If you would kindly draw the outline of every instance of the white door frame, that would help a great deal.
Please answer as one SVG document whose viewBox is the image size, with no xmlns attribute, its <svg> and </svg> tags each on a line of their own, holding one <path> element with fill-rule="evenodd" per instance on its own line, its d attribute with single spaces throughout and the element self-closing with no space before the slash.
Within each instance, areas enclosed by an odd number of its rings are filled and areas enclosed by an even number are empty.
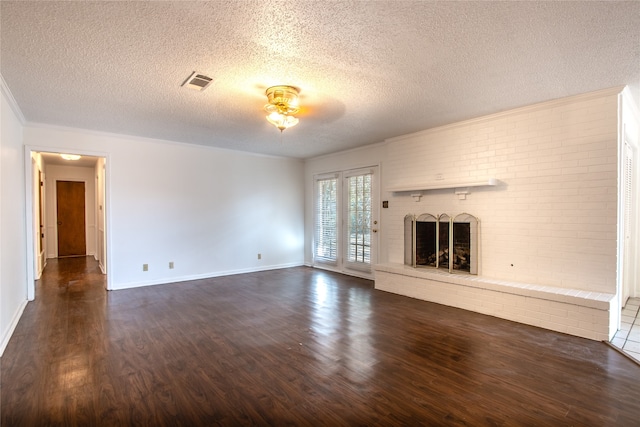
<svg viewBox="0 0 640 427">
<path fill-rule="evenodd" d="M 88 151 L 89 150 L 70 149 L 62 147 L 42 147 L 26 145 L 24 158 L 25 172 L 25 206 L 27 254 L 27 299 L 32 302 L 35 298 L 35 280 L 37 268 L 36 251 L 34 231 L 34 218 L 33 211 L 34 207 L 33 192 L 33 175 L 32 154 L 37 152 L 52 153 L 59 153 L 66 152 L 87 156 L 101 157 L 106 159 L 105 172 L 105 201 L 104 205 L 105 225 L 105 236 L 107 251 L 106 267 L 107 273 L 111 273 L 111 238 L 110 195 L 110 162 L 108 153 Z M 112 274 L 107 274 L 107 290 L 112 290 L 111 279 Z"/>
</svg>

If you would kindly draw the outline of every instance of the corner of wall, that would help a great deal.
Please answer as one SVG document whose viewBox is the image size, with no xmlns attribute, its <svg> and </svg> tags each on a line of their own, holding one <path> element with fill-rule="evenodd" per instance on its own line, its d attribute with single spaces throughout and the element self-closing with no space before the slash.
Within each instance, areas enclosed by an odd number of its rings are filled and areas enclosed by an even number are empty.
<svg viewBox="0 0 640 427">
<path fill-rule="evenodd" d="M 26 122 L 26 120 L 14 97 L 5 80 L 1 73 L 0 76 L 0 91 L 5 98 L 9 105 L 21 124 L 24 126 Z"/>
<path fill-rule="evenodd" d="M 0 129 L 0 149 L 2 153 L 0 164 L 2 172 L 1 190 L 2 196 L 0 231 L 2 245 L 0 245 L 0 297 L 0 353 L 3 352 L 16 327 L 28 300 L 27 289 L 27 272 L 29 264 L 26 258 L 26 222 L 24 217 L 25 175 L 25 162 L 23 146 L 23 137 L 24 117 L 3 78 L 0 75 L 0 100 L 3 111 Z"/>
<path fill-rule="evenodd" d="M 7 328 L 3 333 L 2 338 L 0 342 L 0 356 L 1 358 L 7 346 L 9 341 L 12 336 L 24 310 L 26 306 L 28 301 L 25 299 L 17 309 L 13 316 L 11 321 Z"/>
</svg>

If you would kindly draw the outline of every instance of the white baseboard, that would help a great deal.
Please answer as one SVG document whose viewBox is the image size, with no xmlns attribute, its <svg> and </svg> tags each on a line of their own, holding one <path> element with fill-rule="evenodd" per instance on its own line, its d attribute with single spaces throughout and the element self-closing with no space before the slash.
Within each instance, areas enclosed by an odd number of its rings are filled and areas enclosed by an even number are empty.
<svg viewBox="0 0 640 427">
<path fill-rule="evenodd" d="M 26 306 L 28 301 L 25 299 L 15 312 L 13 317 L 6 331 L 3 332 L 2 339 L 0 342 L 0 357 L 2 356 L 7 345 L 17 325 Z"/>
<path fill-rule="evenodd" d="M 196 275 L 169 277 L 160 279 L 141 282 L 133 282 L 117 284 L 113 284 L 112 290 L 121 290 L 148 286 L 152 286 L 196 280 L 212 278 L 233 275 L 250 273 L 295 267 L 303 266 L 305 264 L 297 263 L 293 263 L 257 268 L 252 268 L 214 272 Z"/>
<path fill-rule="evenodd" d="M 360 272 L 356 270 L 343 269 L 333 268 L 331 266 L 327 266 L 320 264 L 315 264 L 317 265 L 305 263 L 305 266 L 337 273 L 369 280 L 375 280 L 375 276 L 373 271 L 373 269 L 371 273 L 364 272 Z"/>
</svg>

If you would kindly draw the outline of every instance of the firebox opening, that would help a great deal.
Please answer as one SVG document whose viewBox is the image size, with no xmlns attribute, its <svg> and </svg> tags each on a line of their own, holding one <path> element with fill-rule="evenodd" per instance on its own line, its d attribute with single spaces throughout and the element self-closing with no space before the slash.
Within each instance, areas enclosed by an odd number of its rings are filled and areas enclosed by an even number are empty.
<svg viewBox="0 0 640 427">
<path fill-rule="evenodd" d="M 452 219 L 449 215 L 443 214 L 436 216 L 429 214 L 423 214 L 419 216 L 407 215 L 405 219 L 405 264 L 415 267 L 429 267 L 448 270 L 450 272 L 464 272 L 477 275 L 477 239 L 478 219 L 468 214 L 461 214 Z"/>
<path fill-rule="evenodd" d="M 437 257 L 436 252 L 436 222 L 428 222 L 418 221 L 416 224 L 416 265 L 429 266 L 436 267 L 436 261 Z"/>
<path fill-rule="evenodd" d="M 445 215 L 440 215 L 438 224 L 439 228 L 438 253 L 438 268 L 449 269 L 450 255 L 449 257 L 450 249 L 449 243 L 450 241 L 450 236 L 449 217 Z"/>
<path fill-rule="evenodd" d="M 453 223 L 453 224 L 454 249 L 453 264 L 453 269 L 463 271 L 470 272 L 471 253 L 470 242 L 470 223 Z"/>
</svg>

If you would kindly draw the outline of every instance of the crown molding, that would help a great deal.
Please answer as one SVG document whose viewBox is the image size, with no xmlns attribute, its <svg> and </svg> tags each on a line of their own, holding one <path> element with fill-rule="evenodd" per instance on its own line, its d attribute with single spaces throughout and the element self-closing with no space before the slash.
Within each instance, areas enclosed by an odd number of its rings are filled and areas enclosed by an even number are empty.
<svg viewBox="0 0 640 427">
<path fill-rule="evenodd" d="M 41 129 L 46 131 L 61 132 L 65 132 L 84 135 L 101 138 L 111 138 L 123 140 L 179 146 L 184 148 L 226 152 L 238 155 L 245 155 L 255 157 L 292 160 L 296 160 L 302 163 L 303 159 L 274 155 L 250 152 L 197 144 L 187 142 L 162 139 L 103 131 L 43 123 L 35 122 L 30 122 L 24 125 L 28 129 Z M 49 151 L 45 149 L 42 151 Z"/>
<path fill-rule="evenodd" d="M 307 163 L 313 161 L 321 160 L 334 157 L 337 155 L 342 155 L 364 150 L 368 150 L 374 148 L 385 148 L 388 140 L 384 140 L 386 141 L 377 142 L 356 147 L 349 148 L 335 152 L 328 153 L 303 159 Z"/>
<path fill-rule="evenodd" d="M 26 124 L 26 120 L 10 89 L 9 88 L 2 74 L 0 74 L 0 91 L 6 98 L 9 105 L 14 113 L 17 117 L 20 122 L 23 126 Z"/>
</svg>

